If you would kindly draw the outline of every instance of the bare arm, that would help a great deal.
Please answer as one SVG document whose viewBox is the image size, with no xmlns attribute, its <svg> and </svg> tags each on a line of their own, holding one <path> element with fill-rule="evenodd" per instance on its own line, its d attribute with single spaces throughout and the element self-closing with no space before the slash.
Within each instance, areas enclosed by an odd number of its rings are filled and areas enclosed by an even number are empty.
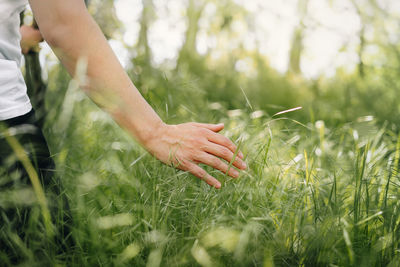
<svg viewBox="0 0 400 267">
<path fill-rule="evenodd" d="M 87 72 L 88 82 L 84 87 L 90 97 L 104 109 L 108 111 L 121 126 L 129 131 L 149 152 L 165 163 L 170 164 L 187 171 L 204 180 L 209 184 L 217 188 L 221 186 L 219 182 L 199 167 L 196 163 L 203 163 L 225 172 L 228 170 L 228 165 L 219 158 L 231 161 L 236 148 L 230 140 L 216 133 L 223 129 L 223 125 L 218 125 L 191 123 L 176 125 L 168 125 L 164 123 L 137 90 L 123 69 L 98 26 L 87 11 L 83 0 L 30 0 L 31 6 L 43 37 L 47 41 L 68 71 L 73 76 L 79 58 L 87 59 Z M 233 165 L 244 170 L 245 167 L 241 152 L 237 158 Z M 231 169 L 228 174 L 233 177 L 238 177 L 237 170 Z"/>
</svg>

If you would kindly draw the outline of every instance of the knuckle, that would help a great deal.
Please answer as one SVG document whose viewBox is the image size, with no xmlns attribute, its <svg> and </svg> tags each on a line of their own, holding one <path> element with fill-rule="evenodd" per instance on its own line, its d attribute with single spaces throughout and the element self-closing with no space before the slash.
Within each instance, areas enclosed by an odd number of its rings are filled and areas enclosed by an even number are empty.
<svg viewBox="0 0 400 267">
<path fill-rule="evenodd" d="M 191 141 L 192 144 L 196 146 L 202 145 L 201 144 L 201 139 L 196 137 L 193 137 L 193 139 Z"/>
<path fill-rule="evenodd" d="M 234 165 L 240 168 L 242 166 L 243 162 L 243 161 L 238 158 L 237 157 L 234 163 Z"/>
<path fill-rule="evenodd" d="M 202 177 L 201 173 L 197 172 L 192 172 L 193 175 L 200 179 L 203 179 L 203 175 Z"/>
<path fill-rule="evenodd" d="M 229 139 L 226 139 L 226 141 L 229 146 L 230 147 L 234 149 L 236 149 L 236 147 L 233 142 Z"/>
<path fill-rule="evenodd" d="M 206 177 L 206 173 L 203 169 L 199 168 L 201 169 L 196 170 L 194 174 L 196 175 L 194 176 L 196 176 L 203 179 L 204 178 Z"/>
<path fill-rule="evenodd" d="M 228 165 L 223 163 L 221 169 L 223 172 L 227 172 L 229 170 L 231 173 L 232 169 L 231 167 L 230 169 Z"/>
<path fill-rule="evenodd" d="M 205 145 L 206 145 L 208 140 L 203 136 L 199 137 L 201 138 L 197 138 L 197 140 L 198 144 Z"/>
<path fill-rule="evenodd" d="M 224 159 L 228 159 L 231 160 L 232 156 L 232 152 L 229 150 L 225 148 L 221 151 L 221 154 Z"/>
<path fill-rule="evenodd" d="M 185 166 L 181 164 L 175 164 L 177 165 L 173 165 L 173 167 L 179 169 L 183 171 L 189 171 L 189 169 Z"/>
<path fill-rule="evenodd" d="M 234 146 L 230 140 L 231 139 L 226 138 L 228 137 L 223 137 L 223 143 L 225 146 L 230 147 L 230 148 Z"/>
<path fill-rule="evenodd" d="M 199 148 L 201 149 L 199 150 L 206 151 L 207 151 L 207 145 L 205 144 L 201 144 Z"/>
<path fill-rule="evenodd" d="M 204 136 L 208 135 L 209 131 L 208 133 L 209 130 L 205 128 L 199 128 L 199 133 L 203 136 Z"/>
<path fill-rule="evenodd" d="M 236 152 L 236 148 L 237 149 L 235 145 L 232 143 L 230 143 L 229 148 L 232 152 Z"/>
<path fill-rule="evenodd" d="M 217 158 L 213 158 L 212 162 L 213 166 L 217 167 L 215 168 L 220 168 L 222 164 L 221 160 L 220 160 Z"/>
<path fill-rule="evenodd" d="M 181 170 L 189 171 L 189 167 L 186 161 L 179 161 L 176 163 L 178 168 L 183 169 Z"/>
<path fill-rule="evenodd" d="M 201 145 L 204 150 L 206 150 L 210 145 L 210 141 L 209 143 L 208 139 L 205 138 L 200 140 L 201 141 Z"/>
</svg>

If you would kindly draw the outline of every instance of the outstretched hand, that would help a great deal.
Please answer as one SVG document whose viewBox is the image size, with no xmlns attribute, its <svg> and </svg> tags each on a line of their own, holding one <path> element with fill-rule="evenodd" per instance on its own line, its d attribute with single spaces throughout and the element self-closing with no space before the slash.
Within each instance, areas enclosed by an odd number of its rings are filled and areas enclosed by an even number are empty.
<svg viewBox="0 0 400 267">
<path fill-rule="evenodd" d="M 214 124 L 192 123 L 194 122 L 175 125 L 169 125 L 163 124 L 154 135 L 153 137 L 144 144 L 148 151 L 164 163 L 189 172 L 201 179 L 211 186 L 217 188 L 221 188 L 221 183 L 198 165 L 202 163 L 212 167 L 234 178 L 239 177 L 239 172 L 235 169 L 228 166 L 234 157 L 237 147 L 226 137 L 217 133 L 224 128 L 224 124 Z M 239 151 L 232 165 L 241 170 L 246 169 L 246 165 L 243 160 L 243 154 Z"/>
</svg>

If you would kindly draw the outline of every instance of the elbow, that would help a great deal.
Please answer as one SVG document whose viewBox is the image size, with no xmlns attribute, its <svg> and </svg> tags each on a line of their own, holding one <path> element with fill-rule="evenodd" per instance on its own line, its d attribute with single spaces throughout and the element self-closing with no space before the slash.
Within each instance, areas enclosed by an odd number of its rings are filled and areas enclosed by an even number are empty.
<svg viewBox="0 0 400 267">
<path fill-rule="evenodd" d="M 63 25 L 57 25 L 55 26 L 49 28 L 49 29 L 40 27 L 40 30 L 42 34 L 44 40 L 53 48 L 61 47 L 59 46 L 63 43 L 63 38 L 67 33 L 66 34 L 67 28 Z"/>
</svg>

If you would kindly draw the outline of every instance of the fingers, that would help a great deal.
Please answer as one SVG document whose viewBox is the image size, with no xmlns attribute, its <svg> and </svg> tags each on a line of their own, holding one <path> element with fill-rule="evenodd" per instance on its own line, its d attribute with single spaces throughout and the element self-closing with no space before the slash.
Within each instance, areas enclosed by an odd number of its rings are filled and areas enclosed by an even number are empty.
<svg viewBox="0 0 400 267">
<path fill-rule="evenodd" d="M 238 178 L 239 176 L 239 172 L 235 169 L 233 167 L 229 168 L 228 164 L 227 164 L 216 157 L 207 153 L 202 153 L 196 156 L 196 160 L 201 163 L 203 163 L 214 168 L 222 172 L 227 174 L 233 178 Z"/>
<path fill-rule="evenodd" d="M 213 142 L 229 148 L 234 154 L 236 150 L 236 146 L 227 138 L 221 135 L 210 135 L 210 136 L 209 140 Z M 199 123 L 193 122 L 192 124 L 198 127 L 200 127 L 208 129 L 216 133 L 220 132 L 224 128 L 224 124 L 223 123 L 215 124 Z M 238 157 L 242 159 L 244 158 L 244 157 L 243 153 L 239 150 Z"/>
<path fill-rule="evenodd" d="M 205 149 L 206 152 L 221 158 L 225 160 L 229 163 L 232 161 L 234 154 L 232 151 L 225 147 L 214 143 L 209 143 L 209 144 Z M 246 165 L 244 161 L 237 155 L 233 164 L 236 168 L 244 170 L 245 168 L 246 170 Z"/>
<path fill-rule="evenodd" d="M 224 129 L 224 125 L 223 123 L 215 124 L 199 123 L 193 123 L 193 125 L 196 125 L 194 126 L 205 128 L 210 130 L 214 132 L 219 132 Z"/>
<path fill-rule="evenodd" d="M 204 181 L 211 186 L 216 187 L 214 188 L 220 189 L 221 187 L 221 183 L 216 179 L 210 175 L 203 169 L 197 165 L 191 162 L 185 162 L 187 163 L 183 166 L 182 167 L 183 170 L 188 171 L 197 177 Z"/>
<path fill-rule="evenodd" d="M 177 163 L 175 167 L 188 172 L 203 180 L 209 185 L 219 189 L 221 187 L 221 183 L 196 164 L 203 163 L 236 179 L 240 175 L 237 169 L 246 169 L 246 165 L 243 160 L 243 153 L 239 151 L 236 152 L 237 148 L 230 139 L 217 133 L 224 128 L 224 124 L 217 124 L 195 123 L 193 122 L 174 126 L 171 131 L 172 141 L 176 139 L 176 134 L 179 138 L 179 150 L 176 151 L 178 154 L 173 162 Z M 176 142 L 170 142 L 169 147 L 177 146 Z M 230 164 L 232 161 L 232 167 Z"/>
<path fill-rule="evenodd" d="M 214 143 L 228 148 L 231 152 L 235 153 L 235 152 L 237 148 L 232 142 L 230 139 L 222 135 L 214 133 L 213 133 L 208 136 L 208 140 Z M 240 159 L 243 159 L 244 156 L 242 152 L 240 150 L 237 154 Z"/>
</svg>

